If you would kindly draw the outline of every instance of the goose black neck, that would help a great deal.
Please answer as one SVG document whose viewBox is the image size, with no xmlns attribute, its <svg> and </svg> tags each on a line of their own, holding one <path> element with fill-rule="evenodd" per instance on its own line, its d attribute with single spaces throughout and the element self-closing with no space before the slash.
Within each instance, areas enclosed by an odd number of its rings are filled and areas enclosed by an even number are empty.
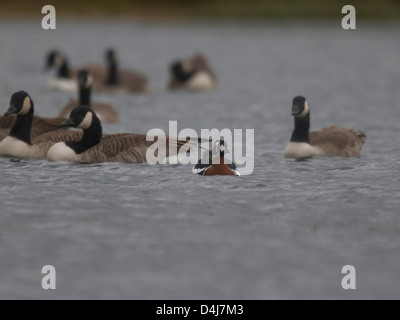
<svg viewBox="0 0 400 320">
<path fill-rule="evenodd" d="M 118 67 L 117 62 L 113 61 L 115 62 L 110 63 L 109 66 L 109 73 L 107 81 L 107 85 L 114 86 L 119 84 L 118 75 Z"/>
<path fill-rule="evenodd" d="M 64 61 L 60 68 L 59 67 L 58 76 L 60 78 L 70 78 L 70 72 L 69 68 L 68 63 L 65 59 Z"/>
<path fill-rule="evenodd" d="M 81 154 L 91 148 L 97 145 L 101 142 L 102 136 L 102 128 L 100 120 L 93 113 L 93 118 L 91 126 L 87 129 L 83 131 L 83 135 L 81 140 L 80 141 L 72 142 L 67 142 L 66 145 L 75 151 L 76 154 Z"/>
<path fill-rule="evenodd" d="M 302 142 L 309 143 L 309 139 L 310 119 L 310 114 L 307 114 L 304 118 L 299 118 L 295 117 L 295 124 L 291 139 L 290 141 L 293 142 Z"/>
<path fill-rule="evenodd" d="M 31 132 L 33 117 L 34 112 L 33 107 L 33 103 L 32 103 L 30 111 L 25 115 L 18 115 L 15 124 L 10 133 L 10 136 L 14 137 L 30 145 L 32 144 L 31 141 Z"/>
<path fill-rule="evenodd" d="M 88 87 L 80 86 L 79 93 L 79 99 L 80 105 L 91 107 L 91 88 L 89 85 Z"/>
</svg>

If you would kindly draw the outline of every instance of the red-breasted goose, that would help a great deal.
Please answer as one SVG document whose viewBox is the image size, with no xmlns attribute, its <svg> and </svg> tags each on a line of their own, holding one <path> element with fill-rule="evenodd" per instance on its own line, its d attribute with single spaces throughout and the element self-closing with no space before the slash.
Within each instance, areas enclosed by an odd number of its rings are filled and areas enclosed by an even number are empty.
<svg viewBox="0 0 400 320">
<path fill-rule="evenodd" d="M 193 168 L 192 172 L 197 174 L 206 176 L 217 175 L 227 175 L 240 176 L 240 174 L 235 163 L 226 163 L 225 154 L 229 153 L 228 146 L 224 139 L 219 139 L 221 140 L 215 142 L 212 151 L 210 151 L 208 155 L 206 154 L 204 158 L 199 161 L 197 165 Z"/>
</svg>

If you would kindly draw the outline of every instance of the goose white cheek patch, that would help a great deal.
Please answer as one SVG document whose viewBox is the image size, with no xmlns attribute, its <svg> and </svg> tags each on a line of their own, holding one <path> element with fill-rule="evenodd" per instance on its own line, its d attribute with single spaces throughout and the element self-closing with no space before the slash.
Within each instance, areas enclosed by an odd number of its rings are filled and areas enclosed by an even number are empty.
<svg viewBox="0 0 400 320">
<path fill-rule="evenodd" d="M 86 82 L 85 85 L 86 89 L 87 88 L 91 87 L 93 84 L 93 77 L 90 75 L 89 74 Z"/>
<path fill-rule="evenodd" d="M 308 114 L 310 109 L 309 108 L 308 102 L 306 101 L 305 100 L 305 104 L 303 112 L 297 117 L 299 118 L 303 118 Z"/>
<path fill-rule="evenodd" d="M 63 63 L 63 59 L 58 53 L 55 57 L 55 66 L 57 67 L 61 67 Z"/>
<path fill-rule="evenodd" d="M 20 112 L 18 112 L 18 116 L 19 115 L 23 116 L 29 113 L 31 106 L 31 101 L 29 97 L 27 97 L 24 99 L 23 106 Z"/>
<path fill-rule="evenodd" d="M 83 121 L 79 124 L 78 128 L 85 130 L 89 128 L 91 126 L 92 122 L 93 116 L 91 112 L 88 112 L 85 117 Z"/>
</svg>

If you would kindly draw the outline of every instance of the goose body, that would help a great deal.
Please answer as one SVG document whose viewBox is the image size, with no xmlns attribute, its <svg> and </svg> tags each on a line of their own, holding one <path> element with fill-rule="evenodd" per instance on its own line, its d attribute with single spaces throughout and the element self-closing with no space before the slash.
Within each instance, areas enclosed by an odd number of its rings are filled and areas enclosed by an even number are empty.
<svg viewBox="0 0 400 320">
<path fill-rule="evenodd" d="M 87 163 L 115 162 L 128 163 L 143 163 L 149 161 L 156 163 L 156 159 L 162 158 L 159 163 L 163 163 L 165 158 L 176 155 L 180 150 L 187 151 L 190 146 L 187 141 L 179 141 L 175 138 L 167 137 L 159 137 L 156 142 L 168 147 L 161 150 L 155 150 L 155 141 L 147 141 L 148 136 L 141 134 L 135 134 L 131 133 L 110 135 L 102 139 L 102 128 L 101 123 L 94 111 L 84 106 L 80 106 L 72 111 L 70 118 L 63 124 L 84 130 L 81 140 L 75 141 L 60 142 L 51 147 L 46 158 L 50 161 L 57 161 Z M 173 154 L 169 154 L 169 142 L 174 146 Z"/>
<path fill-rule="evenodd" d="M 100 102 L 91 102 L 91 92 L 93 81 L 91 74 L 86 70 L 81 70 L 78 75 L 79 95 L 79 100 L 74 99 L 70 99 L 68 104 L 63 108 L 58 117 L 65 120 L 69 118 L 70 114 L 74 109 L 80 105 L 88 106 L 95 111 L 101 122 L 108 123 L 119 123 L 119 114 L 113 107 L 108 104 Z"/>
<path fill-rule="evenodd" d="M 305 158 L 315 156 L 328 156 L 351 157 L 359 157 L 362 148 L 365 142 L 366 135 L 363 132 L 334 126 L 317 131 L 309 132 L 310 124 L 310 109 L 308 104 L 304 97 L 294 97 L 293 103 L 292 114 L 295 119 L 295 127 L 293 131 L 291 139 L 286 149 L 284 154 L 286 158 Z"/>
<path fill-rule="evenodd" d="M 87 64 L 75 69 L 70 69 L 68 77 L 57 76 L 48 82 L 48 86 L 50 89 L 67 92 L 76 92 L 79 88 L 77 81 L 79 74 L 80 70 L 85 70 L 91 74 L 93 78 L 93 83 L 96 88 L 101 87 L 106 80 L 108 73 L 108 69 L 106 66 L 99 64 Z"/>
<path fill-rule="evenodd" d="M 82 133 L 78 131 L 64 131 L 66 132 L 51 133 L 42 135 L 32 140 L 32 143 L 28 143 L 12 136 L 6 137 L 0 144 L 0 156 L 5 157 L 23 159 L 31 159 L 42 160 L 47 158 L 47 154 L 49 149 L 56 143 L 62 141 L 75 141 L 81 139 Z"/>
<path fill-rule="evenodd" d="M 55 79 L 48 80 L 47 87 L 52 90 L 55 90 L 67 92 L 75 92 L 77 89 L 77 85 L 75 79 L 53 78 Z"/>
<path fill-rule="evenodd" d="M 211 151 L 203 157 L 193 169 L 192 172 L 199 175 L 209 176 L 216 175 L 225 175 L 240 176 L 240 174 L 235 163 L 226 164 L 225 154 L 229 152 L 228 149 L 227 144 L 224 140 L 220 140 L 215 142 L 212 151 Z"/>
<path fill-rule="evenodd" d="M 193 58 L 174 62 L 170 67 L 171 77 L 168 86 L 168 90 L 176 90 L 199 91 L 208 91 L 216 89 L 217 83 L 215 75 L 205 57 L 201 54 L 196 54 Z"/>
<path fill-rule="evenodd" d="M 53 145 L 50 149 L 47 155 L 47 160 L 54 162 L 58 161 L 63 162 L 92 163 L 117 162 L 122 163 L 143 163 L 147 162 L 147 150 L 155 143 L 152 141 L 146 141 L 146 135 L 140 134 L 119 134 L 114 135 L 108 135 L 106 139 L 103 138 L 98 144 L 82 152 L 77 151 L 79 147 L 78 142 L 60 142 Z M 165 143 L 169 143 L 168 139 Z"/>
<path fill-rule="evenodd" d="M 90 108 L 95 111 L 102 123 L 119 123 L 120 119 L 118 112 L 110 105 L 106 103 L 100 102 L 93 102 L 90 104 Z M 71 112 L 77 107 L 81 104 L 80 100 L 70 98 L 68 103 L 59 114 L 58 117 L 64 120 L 69 118 Z"/>
<path fill-rule="evenodd" d="M 92 63 L 88 64 L 76 69 L 71 69 L 68 61 L 64 54 L 56 50 L 53 50 L 47 55 L 46 60 L 46 68 L 48 69 L 55 68 L 57 71 L 56 77 L 52 79 L 48 82 L 48 88 L 68 92 L 75 92 L 78 88 L 77 81 L 79 70 L 84 69 L 88 71 L 92 75 L 94 83 L 103 83 L 107 78 L 108 72 L 108 68 L 104 65 Z"/>
<path fill-rule="evenodd" d="M 100 81 L 95 81 L 93 87 L 96 92 L 111 93 L 122 94 L 141 93 L 149 93 L 149 84 L 147 79 L 144 75 L 139 72 L 135 70 L 123 69 L 120 70 L 118 60 L 115 51 L 111 49 L 107 50 L 105 55 L 107 67 L 106 77 Z"/>
<path fill-rule="evenodd" d="M 60 128 L 60 124 L 65 120 L 63 119 L 38 117 L 34 116 L 32 121 L 31 138 L 33 139 L 39 136 L 48 132 L 58 131 L 64 131 L 66 128 Z M 12 115 L 10 116 L 0 116 L 0 141 L 7 137 L 10 133 L 13 126 L 14 126 L 18 116 Z"/>
</svg>

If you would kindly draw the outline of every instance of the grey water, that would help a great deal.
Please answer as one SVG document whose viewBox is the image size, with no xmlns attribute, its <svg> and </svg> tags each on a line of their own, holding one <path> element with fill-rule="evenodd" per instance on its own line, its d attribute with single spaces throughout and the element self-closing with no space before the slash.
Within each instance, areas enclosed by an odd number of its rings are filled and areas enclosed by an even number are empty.
<svg viewBox="0 0 400 320">
<path fill-rule="evenodd" d="M 95 165 L 61 164 L 30 160 L 15 162 L 0 158 L 0 299 L 400 299 L 400 154 L 399 147 L 400 125 L 400 24 L 357 24 L 357 30 L 344 31 L 338 23 L 253 24 L 217 23 L 180 24 L 166 23 L 58 21 L 56 30 L 42 31 L 40 21 L 0 22 L 0 113 L 6 112 L 12 92 L 23 89 L 34 99 L 36 115 L 55 117 L 73 94 L 50 91 L 45 85 L 52 75 L 43 71 L 45 54 L 52 48 L 59 48 L 67 55 L 72 65 L 77 67 L 88 62 L 102 62 L 104 50 L 110 46 L 117 48 L 122 67 L 138 69 L 150 78 L 152 91 L 149 95 L 123 96 L 94 95 L 93 99 L 110 103 L 120 112 L 120 125 L 104 125 L 104 131 L 145 133 L 151 128 L 160 128 L 168 132 L 169 120 L 178 120 L 178 129 L 192 128 L 199 132 L 203 128 L 255 129 L 255 168 L 253 174 L 240 177 L 204 177 L 192 174 L 190 165 L 134 165 L 111 163 Z M 311 126 L 314 131 L 334 124 L 364 131 L 368 137 L 360 159 L 316 158 L 301 162 L 284 159 L 283 152 L 290 138 L 293 122 L 290 112 L 292 98 L 300 94 L 308 98 L 311 110 Z M 204 51 L 218 75 L 219 87 L 216 92 L 197 94 L 167 92 L 168 66 L 173 59 L 192 55 L 196 51 Z M 57 290 L 43 290 L 41 268 L 50 264 L 56 268 Z M 341 284 L 345 264 L 356 268 L 356 290 L 344 290 Z"/>
</svg>

